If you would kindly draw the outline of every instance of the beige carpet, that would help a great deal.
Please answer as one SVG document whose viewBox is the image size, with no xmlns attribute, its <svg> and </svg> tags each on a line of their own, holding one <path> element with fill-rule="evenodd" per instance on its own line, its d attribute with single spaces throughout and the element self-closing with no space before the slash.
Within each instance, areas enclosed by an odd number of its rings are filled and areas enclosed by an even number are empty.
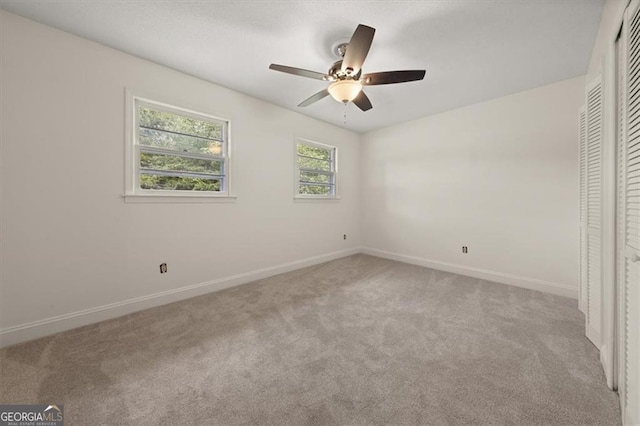
<svg viewBox="0 0 640 426">
<path fill-rule="evenodd" d="M 48 337 L 1 351 L 1 403 L 64 403 L 67 425 L 214 425 L 259 424 L 271 425 L 446 424 L 450 425 L 489 424 L 615 425 L 620 423 L 617 395 L 607 389 L 595 347 L 584 338 L 584 321 L 574 300 L 367 256 L 356 255 L 246 285 Z"/>
</svg>

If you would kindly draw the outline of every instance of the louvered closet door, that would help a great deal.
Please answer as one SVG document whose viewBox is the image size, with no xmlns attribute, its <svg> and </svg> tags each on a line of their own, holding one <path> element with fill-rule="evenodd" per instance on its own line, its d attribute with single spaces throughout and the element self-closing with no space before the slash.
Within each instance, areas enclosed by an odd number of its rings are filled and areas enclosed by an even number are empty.
<svg viewBox="0 0 640 426">
<path fill-rule="evenodd" d="M 585 258 L 586 282 L 586 335 L 599 349 L 601 345 L 602 327 L 602 227 L 602 127 L 602 92 L 601 81 L 598 79 L 587 86 L 586 113 L 586 144 L 587 148 L 586 157 L 586 180 L 585 184 L 586 196 L 586 254 Z"/>
<path fill-rule="evenodd" d="M 587 253 L 586 220 L 587 209 L 586 186 L 587 157 L 586 130 L 586 112 L 583 106 L 579 113 L 579 133 L 580 155 L 580 276 L 579 299 L 579 308 L 584 314 L 587 304 L 587 266 L 586 257 Z"/>
<path fill-rule="evenodd" d="M 626 94 L 626 136 L 621 142 L 619 157 L 619 208 L 623 211 L 619 211 L 618 241 L 620 245 L 619 250 L 623 256 L 619 264 L 619 272 L 621 299 L 620 308 L 622 321 L 620 333 L 623 345 L 620 381 L 620 393 L 625 424 L 640 424 L 640 262 L 640 25 L 639 0 L 634 0 L 626 11 L 625 17 L 627 89 Z"/>
</svg>

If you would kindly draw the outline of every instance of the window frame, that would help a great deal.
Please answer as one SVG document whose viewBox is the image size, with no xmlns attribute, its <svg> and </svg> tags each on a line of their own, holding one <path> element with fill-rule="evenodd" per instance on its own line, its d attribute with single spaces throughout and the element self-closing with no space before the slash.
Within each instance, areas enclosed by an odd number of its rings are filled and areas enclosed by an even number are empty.
<svg viewBox="0 0 640 426">
<path fill-rule="evenodd" d="M 199 202 L 234 201 L 236 197 L 232 193 L 232 171 L 231 124 L 229 119 L 198 111 L 141 95 L 126 89 L 126 133 L 125 168 L 126 172 L 125 181 L 125 202 Z M 155 110 L 183 116 L 190 118 L 212 122 L 223 125 L 222 146 L 222 154 L 209 156 L 190 153 L 184 157 L 218 160 L 222 162 L 222 191 L 159 190 L 144 189 L 140 187 L 140 155 L 142 150 L 139 141 L 139 117 L 138 108 L 140 104 Z M 160 148 L 148 147 L 147 151 L 152 152 L 171 151 Z"/>
<path fill-rule="evenodd" d="M 340 199 L 338 189 L 338 148 L 335 146 L 319 142 L 305 138 L 297 137 L 294 141 L 293 147 L 294 155 L 294 200 L 299 201 L 335 201 Z M 321 194 L 300 194 L 301 178 L 301 171 L 305 171 L 299 167 L 298 160 L 300 156 L 298 153 L 298 145 L 301 144 L 322 149 L 328 150 L 332 156 L 330 161 L 332 168 L 331 172 L 325 172 L 332 177 L 332 185 L 333 190 L 331 194 L 327 195 Z M 309 170 L 314 172 L 316 170 Z"/>
</svg>

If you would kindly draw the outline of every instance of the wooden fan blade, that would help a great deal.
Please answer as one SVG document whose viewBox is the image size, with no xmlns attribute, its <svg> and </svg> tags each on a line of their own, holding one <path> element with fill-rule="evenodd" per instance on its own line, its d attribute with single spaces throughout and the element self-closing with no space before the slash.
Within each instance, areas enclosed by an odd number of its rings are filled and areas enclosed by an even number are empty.
<svg viewBox="0 0 640 426">
<path fill-rule="evenodd" d="M 322 80 L 326 80 L 328 77 L 327 75 L 322 73 L 288 66 L 276 64 L 272 64 L 268 67 L 270 69 L 286 73 L 304 77 Z"/>
<path fill-rule="evenodd" d="M 369 99 L 366 94 L 362 91 L 358 94 L 358 95 L 353 101 L 354 104 L 363 111 L 367 111 L 371 109 L 372 107 L 371 101 Z"/>
<path fill-rule="evenodd" d="M 323 90 L 313 95 L 302 102 L 297 106 L 300 107 L 305 107 L 311 104 L 320 100 L 329 95 L 329 93 L 327 89 L 323 89 Z"/>
<path fill-rule="evenodd" d="M 352 76 L 358 73 L 362 66 L 370 49 L 375 32 L 374 28 L 359 24 L 351 38 L 345 53 L 341 67 L 341 70 L 347 74 L 350 68 Z"/>
<path fill-rule="evenodd" d="M 400 83 L 421 80 L 424 78 L 426 70 L 404 70 L 402 71 L 391 71 L 366 74 L 361 77 L 362 85 L 379 85 Z"/>
</svg>

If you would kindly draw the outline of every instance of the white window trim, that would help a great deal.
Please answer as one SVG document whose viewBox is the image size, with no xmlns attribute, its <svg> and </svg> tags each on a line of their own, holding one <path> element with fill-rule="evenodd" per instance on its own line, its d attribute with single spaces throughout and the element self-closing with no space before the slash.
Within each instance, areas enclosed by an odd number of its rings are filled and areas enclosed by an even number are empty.
<svg viewBox="0 0 640 426">
<path fill-rule="evenodd" d="M 302 137 L 296 137 L 293 144 L 294 174 L 294 202 L 335 202 L 340 200 L 339 191 L 339 174 L 338 170 L 339 166 L 338 155 L 338 148 L 335 146 L 318 142 Z M 297 146 L 299 142 L 307 145 L 316 146 L 323 149 L 328 149 L 333 151 L 334 177 L 334 194 L 329 196 L 323 195 L 299 194 L 300 171 L 298 165 L 298 155 Z"/>
<path fill-rule="evenodd" d="M 171 203 L 194 202 L 198 203 L 207 202 L 233 202 L 237 198 L 233 190 L 233 178 L 232 173 L 234 169 L 231 139 L 231 123 L 229 119 L 174 105 L 179 102 L 172 103 L 161 100 L 156 97 L 145 96 L 127 88 L 124 93 L 126 98 L 125 109 L 126 116 L 125 123 L 125 190 L 123 196 L 125 203 Z M 195 118 L 226 122 L 225 147 L 226 151 L 224 191 L 218 193 L 189 191 L 152 191 L 140 189 L 137 183 L 137 165 L 139 161 L 136 146 L 137 121 L 136 102 L 140 102 L 184 113 Z"/>
</svg>

